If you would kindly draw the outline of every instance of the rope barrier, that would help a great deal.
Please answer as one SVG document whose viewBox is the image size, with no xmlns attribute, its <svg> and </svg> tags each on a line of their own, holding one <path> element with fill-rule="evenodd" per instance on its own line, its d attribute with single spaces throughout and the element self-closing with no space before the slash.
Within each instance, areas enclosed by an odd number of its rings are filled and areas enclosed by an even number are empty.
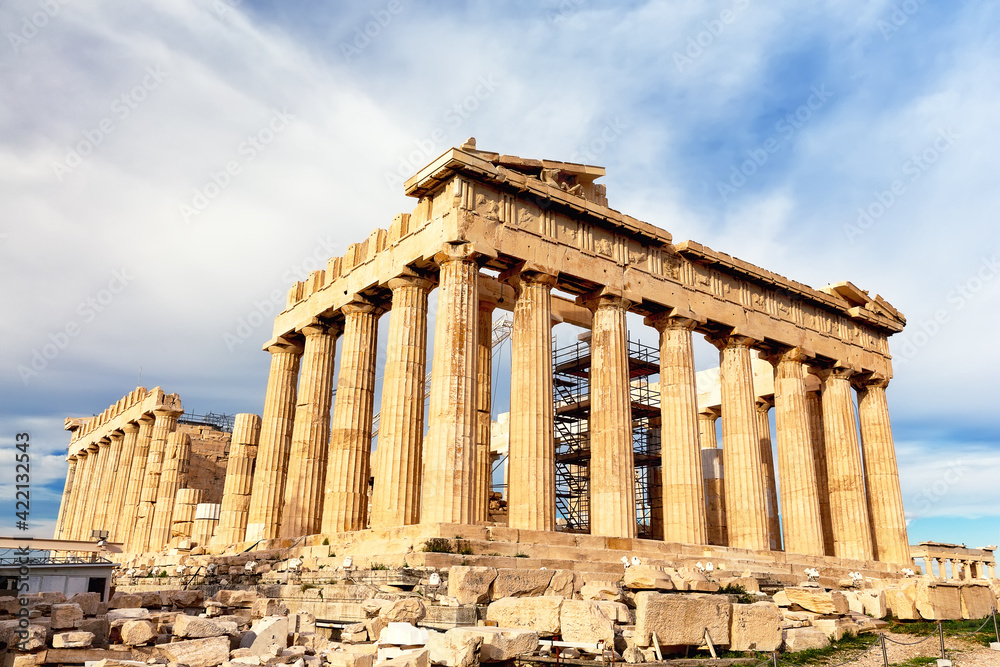
<svg viewBox="0 0 1000 667">
<path fill-rule="evenodd" d="M 937 637 L 930 635 L 922 639 L 915 642 L 903 642 L 892 639 L 891 637 L 885 636 L 885 639 L 891 643 L 903 646 L 913 646 L 921 644 L 932 639 L 934 639 Z"/>
</svg>

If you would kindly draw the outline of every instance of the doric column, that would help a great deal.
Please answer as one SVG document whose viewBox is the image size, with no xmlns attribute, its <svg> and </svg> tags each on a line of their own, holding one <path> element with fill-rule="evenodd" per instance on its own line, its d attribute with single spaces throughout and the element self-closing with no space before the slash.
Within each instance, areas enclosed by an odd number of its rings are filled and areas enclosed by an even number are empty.
<svg viewBox="0 0 1000 667">
<path fill-rule="evenodd" d="M 428 293 L 432 285 L 431 281 L 415 276 L 402 276 L 389 281 L 388 285 L 392 291 L 392 304 L 389 316 L 388 338 L 379 423 L 378 447 L 374 455 L 375 477 L 372 497 L 371 526 L 380 528 L 410 525 L 419 523 L 425 393 Z"/>
<path fill-rule="evenodd" d="M 242 413 L 235 416 L 234 424 L 227 464 L 220 515 L 220 521 L 217 529 L 215 542 L 221 545 L 228 545 L 244 541 L 253 484 L 254 471 L 261 428 L 261 418 L 254 414 Z"/>
<path fill-rule="evenodd" d="M 340 369 L 337 381 L 337 392 L 329 443 L 329 458 L 325 487 L 325 501 L 323 509 L 322 532 L 327 534 L 360 530 L 366 527 L 374 394 L 378 314 L 374 305 L 358 299 L 342 308 L 345 319 Z"/>
<path fill-rule="evenodd" d="M 191 447 L 190 438 L 186 433 L 175 432 L 169 433 L 155 506 L 155 512 L 148 544 L 149 551 L 159 551 L 168 545 L 171 535 L 172 516 L 178 489 L 186 486 Z"/>
<path fill-rule="evenodd" d="M 158 409 L 153 411 L 154 419 L 151 439 L 136 521 L 136 526 L 132 536 L 132 545 L 128 550 L 133 553 L 149 551 L 150 539 L 155 513 L 155 504 L 157 500 L 169 433 L 176 431 L 177 419 L 183 412 L 169 409 Z"/>
<path fill-rule="evenodd" d="M 186 488 L 179 488 L 176 493 L 171 518 L 169 546 L 175 546 L 180 540 L 192 537 L 196 508 L 201 501 L 204 492 L 200 489 Z M 197 546 L 206 546 L 203 542 Z"/>
<path fill-rule="evenodd" d="M 762 466 L 762 472 L 764 479 L 766 508 L 768 521 L 769 541 L 771 550 L 782 550 L 782 545 L 777 488 L 769 415 L 773 402 L 765 398 L 758 398 L 756 402 L 758 427 L 760 442 Z"/>
<path fill-rule="evenodd" d="M 116 430 L 110 434 L 110 443 L 107 453 L 107 459 L 103 468 L 103 476 L 99 492 L 102 497 L 100 501 L 99 511 L 100 515 L 99 522 L 101 529 L 108 531 L 110 540 L 117 532 L 117 526 L 121 519 L 115 509 L 116 496 L 120 497 L 127 480 L 121 471 L 121 456 L 123 447 L 124 435 L 123 430 Z"/>
<path fill-rule="evenodd" d="M 77 456 L 70 456 L 68 459 L 68 466 L 63 494 L 57 519 L 56 529 L 54 537 L 57 539 L 67 539 L 69 521 L 68 516 L 72 516 L 72 499 L 74 487 L 73 483 L 77 466 Z"/>
<path fill-rule="evenodd" d="M 823 412 L 821 395 L 820 391 L 807 391 L 806 402 L 810 434 L 813 448 L 817 488 L 819 497 L 820 515 L 823 536 L 824 554 L 828 556 L 834 556 L 834 545 L 826 455 L 825 434 L 823 423 Z"/>
<path fill-rule="evenodd" d="M 129 424 L 124 427 L 127 434 L 130 428 L 137 428 L 136 444 L 133 456 L 133 462 L 130 468 L 123 508 L 122 531 L 119 539 L 125 546 L 126 551 L 131 551 L 145 476 L 154 422 L 153 416 L 143 414 L 138 421 L 138 425 Z"/>
<path fill-rule="evenodd" d="M 725 496 L 722 451 L 718 447 L 718 440 L 716 430 L 716 422 L 722 413 L 716 408 L 704 408 L 699 413 L 699 438 L 701 446 L 702 464 L 704 478 L 707 528 L 709 544 L 727 546 L 728 536 L 726 522 Z"/>
<path fill-rule="evenodd" d="M 550 531 L 555 529 L 555 461 L 551 326 L 551 289 L 556 283 L 556 276 L 532 272 L 525 272 L 511 280 L 517 295 L 513 316 L 511 377 L 508 509 L 508 527 L 520 529 Z"/>
<path fill-rule="evenodd" d="M 888 383 L 888 379 L 869 377 L 857 382 L 858 396 L 858 408 L 868 504 L 874 535 L 875 556 L 878 561 L 900 564 L 908 563 L 910 559 L 908 539 L 896 457 L 885 392 Z"/>
<path fill-rule="evenodd" d="M 131 475 L 131 469 L 133 465 L 138 433 L 138 427 L 134 424 L 129 423 L 122 427 L 123 435 L 116 473 L 111 492 L 111 496 L 108 507 L 110 542 L 122 542 L 125 530 L 122 519 L 125 499 Z"/>
<path fill-rule="evenodd" d="M 785 552 L 821 556 L 825 554 L 820 508 L 820 501 L 805 380 L 805 354 L 797 348 L 783 352 L 772 359 L 775 366 L 774 394 L 776 431 L 784 542 Z"/>
<path fill-rule="evenodd" d="M 766 507 L 766 494 L 756 411 L 750 350 L 753 340 L 742 336 L 732 335 L 710 340 L 721 350 L 720 375 L 721 390 L 724 475 L 727 520 L 728 546 L 747 549 L 766 550 L 770 547 Z"/>
<path fill-rule="evenodd" d="M 83 526 L 87 496 L 85 489 L 89 489 L 92 476 L 92 466 L 94 462 L 94 458 L 88 448 L 81 448 L 76 455 L 78 464 L 72 497 L 72 514 L 69 518 L 69 531 L 67 535 L 68 539 L 75 540 L 83 539 L 82 535 L 84 530 Z"/>
<path fill-rule="evenodd" d="M 720 416 L 720 411 L 715 408 L 704 408 L 698 414 L 699 442 L 702 449 L 718 449 L 718 438 L 716 430 L 716 422 Z"/>
<path fill-rule="evenodd" d="M 633 539 L 636 535 L 636 512 L 629 367 L 626 316 L 630 302 L 618 296 L 601 295 L 585 303 L 594 313 L 592 328 L 590 380 L 590 414 L 589 419 L 591 452 L 590 465 L 590 531 L 592 535 Z"/>
<path fill-rule="evenodd" d="M 106 514 L 111 481 L 114 475 L 114 462 L 112 458 L 112 439 L 109 435 L 98 441 L 98 450 L 96 458 L 97 464 L 92 482 L 94 492 L 88 500 L 88 510 L 93 517 L 92 529 L 105 530 Z"/>
<path fill-rule="evenodd" d="M 477 378 L 476 389 L 477 425 L 476 447 L 474 512 L 473 517 L 475 521 L 488 521 L 489 496 L 492 490 L 492 470 L 490 450 L 491 438 L 492 410 L 492 335 L 494 304 L 487 301 L 479 301 L 479 333 L 477 349 Z"/>
<path fill-rule="evenodd" d="M 664 541 L 694 544 L 707 544 L 708 540 L 704 477 L 699 432 L 699 423 L 692 337 L 692 331 L 698 324 L 694 319 L 665 315 L 646 319 L 659 332 L 660 368 L 661 448 L 663 535 Z"/>
<path fill-rule="evenodd" d="M 302 347 L 285 339 L 268 348 L 271 358 L 252 494 L 245 539 L 251 541 L 277 538 L 279 534 L 296 402 L 296 388 Z"/>
<path fill-rule="evenodd" d="M 420 515 L 420 523 L 468 523 L 474 520 L 473 501 L 476 478 L 477 407 L 476 398 L 478 332 L 478 267 L 467 245 L 447 246 L 436 256 L 440 269 L 429 416 L 430 422 L 426 441 Z"/>
<path fill-rule="evenodd" d="M 340 332 L 339 326 L 333 327 L 317 321 L 301 329 L 305 340 L 300 366 L 297 402 L 294 417 L 283 509 L 281 514 L 280 533 L 281 537 L 294 537 L 319 533 L 322 527 L 323 491 L 328 460 L 330 428 L 330 413 L 333 385 L 336 339 Z"/>
<path fill-rule="evenodd" d="M 868 561 L 873 560 L 872 536 L 866 497 L 864 477 L 850 377 L 854 372 L 844 368 L 821 370 L 818 374 L 823 381 L 822 396 L 823 419 L 827 457 L 827 467 L 835 557 Z"/>
</svg>

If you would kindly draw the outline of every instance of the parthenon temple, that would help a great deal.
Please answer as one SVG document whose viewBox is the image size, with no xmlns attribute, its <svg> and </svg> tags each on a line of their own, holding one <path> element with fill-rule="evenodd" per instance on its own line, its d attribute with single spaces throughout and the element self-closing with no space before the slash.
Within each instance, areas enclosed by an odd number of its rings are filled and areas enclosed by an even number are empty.
<svg viewBox="0 0 1000 667">
<path fill-rule="evenodd" d="M 418 204 L 293 286 L 264 347 L 271 358 L 262 415 L 237 414 L 222 479 L 200 488 L 190 481 L 191 437 L 177 428 L 181 400 L 160 390 L 137 389 L 99 418 L 67 425 L 74 430 L 59 525 L 60 535 L 82 540 L 103 527 L 132 554 L 165 549 L 180 536 L 221 551 L 320 535 L 336 544 L 369 538 L 386 546 L 402 535 L 490 532 L 494 539 L 539 545 L 654 551 L 663 555 L 738 554 L 744 559 L 823 561 L 888 573 L 912 565 L 885 388 L 893 376 L 887 338 L 903 329 L 905 317 L 884 300 L 845 281 L 816 289 L 691 241 L 675 242 L 668 231 L 608 208 L 602 167 L 508 156 L 477 149 L 472 139 L 432 161 L 404 184 Z M 512 311 L 509 436 L 506 446 L 504 517 L 491 513 L 492 346 L 495 311 Z M 560 322 L 585 329 L 584 349 L 572 359 L 556 359 L 551 328 Z M 719 350 L 719 368 L 695 374 L 694 336 L 702 336 Z M 659 338 L 647 355 L 636 356 L 631 342 L 636 326 L 649 327 Z M 387 314 L 388 337 L 384 365 L 378 365 L 378 323 Z M 655 444 L 638 451 L 636 431 L 655 431 Z M 565 393 L 576 380 L 586 383 L 585 392 Z M 376 405 L 376 377 L 381 377 L 381 405 Z M 433 317 L 428 308 L 432 289 L 437 291 Z"/>
</svg>

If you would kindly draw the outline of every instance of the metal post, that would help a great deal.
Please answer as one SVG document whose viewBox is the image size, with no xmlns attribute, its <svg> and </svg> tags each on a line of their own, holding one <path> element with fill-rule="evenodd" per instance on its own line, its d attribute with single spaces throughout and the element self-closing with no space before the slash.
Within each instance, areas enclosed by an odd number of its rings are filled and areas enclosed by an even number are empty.
<svg viewBox="0 0 1000 667">
<path fill-rule="evenodd" d="M 946 660 L 945 644 L 943 627 L 943 623 L 939 620 L 939 634 L 940 642 L 941 658 Z"/>
<path fill-rule="evenodd" d="M 997 642 L 1000 643 L 1000 629 L 998 629 L 997 616 L 997 612 L 995 607 L 992 612 L 993 621 Z"/>
<path fill-rule="evenodd" d="M 880 634 L 880 638 L 883 657 L 884 663 L 884 667 L 889 667 L 889 663 L 887 655 L 886 639 L 884 634 Z"/>
<path fill-rule="evenodd" d="M 773 667 L 778 667 L 778 653 L 777 651 L 773 651 L 771 655 L 772 657 L 772 663 Z"/>
</svg>

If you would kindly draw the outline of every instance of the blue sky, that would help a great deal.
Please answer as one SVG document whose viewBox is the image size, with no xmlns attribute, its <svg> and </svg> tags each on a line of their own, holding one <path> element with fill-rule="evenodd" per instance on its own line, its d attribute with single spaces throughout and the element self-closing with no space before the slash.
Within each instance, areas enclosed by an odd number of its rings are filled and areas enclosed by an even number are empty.
<svg viewBox="0 0 1000 667">
<path fill-rule="evenodd" d="M 178 393 L 194 412 L 262 412 L 268 359 L 259 348 L 270 332 L 270 317 L 289 285 L 411 206 L 398 182 L 443 151 L 475 135 L 481 148 L 512 154 L 601 164 L 613 208 L 815 287 L 846 279 L 887 299 L 908 316 L 908 329 L 891 340 L 897 374 L 888 390 L 912 541 L 935 539 L 979 546 L 1000 542 L 1000 430 L 994 377 L 999 366 L 998 206 L 999 11 L 995 3 L 898 1 L 724 2 L 448 2 L 292 3 L 201 0 L 156 0 L 136 6 L 92 0 L 11 0 L 0 9 L 0 274 L 4 284 L 0 366 L 0 461 L 8 471 L 16 431 L 33 434 L 33 518 L 39 535 L 50 532 L 64 471 L 64 417 L 100 412 L 140 383 Z M 0 492 L 10 510 L 0 520 L 0 533 L 11 533 L 13 478 L 6 473 Z M 698 341 L 698 369 L 716 365 L 715 350 Z M 500 379 L 496 410 L 506 409 L 506 383 Z M 653 340 L 634 319 L 634 335 Z"/>
</svg>

